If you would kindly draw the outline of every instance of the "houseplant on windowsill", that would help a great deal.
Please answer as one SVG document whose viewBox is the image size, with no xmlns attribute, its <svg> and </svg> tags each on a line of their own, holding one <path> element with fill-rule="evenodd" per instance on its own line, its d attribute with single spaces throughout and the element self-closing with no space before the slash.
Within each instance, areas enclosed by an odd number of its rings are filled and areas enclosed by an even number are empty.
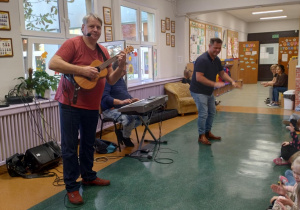
<svg viewBox="0 0 300 210">
<path fill-rule="evenodd" d="M 47 72 L 42 70 L 40 71 L 38 71 L 38 70 L 33 73 L 33 88 L 38 96 L 40 96 L 44 98 L 45 94 L 45 91 L 51 89 L 56 92 L 59 81 L 59 75 L 50 76 Z"/>
<path fill-rule="evenodd" d="M 32 75 L 33 71 L 32 68 L 29 68 L 28 73 L 28 78 L 26 79 L 23 77 L 21 77 L 15 78 L 20 81 L 20 83 L 16 85 L 14 85 L 16 86 L 7 93 L 9 94 L 5 96 L 7 103 L 11 104 L 26 103 L 32 102 L 33 98 L 33 92 L 34 80 L 32 79 Z"/>
</svg>

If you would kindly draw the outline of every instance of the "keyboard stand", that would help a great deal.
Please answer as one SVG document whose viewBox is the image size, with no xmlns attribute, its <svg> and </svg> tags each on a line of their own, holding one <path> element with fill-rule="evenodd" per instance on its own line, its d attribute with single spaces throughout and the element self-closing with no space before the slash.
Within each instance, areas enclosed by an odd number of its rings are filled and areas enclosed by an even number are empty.
<svg viewBox="0 0 300 210">
<path fill-rule="evenodd" d="M 144 126 L 145 126 L 143 134 L 140 142 L 138 148 L 138 150 L 130 154 L 129 153 L 129 157 L 141 158 L 145 158 L 152 159 L 154 150 L 156 146 L 156 144 L 160 141 L 156 139 L 156 138 L 152 132 L 149 127 L 149 123 L 152 115 L 153 113 L 156 109 L 151 111 L 147 113 L 148 118 L 146 122 L 145 121 L 142 116 L 143 115 L 139 115 L 139 117 Z M 150 140 L 144 140 L 147 130 L 152 137 L 154 141 Z M 150 142 L 154 144 L 148 144 L 146 145 L 142 148 L 144 141 Z M 164 143 L 167 143 L 165 140 Z M 146 152 L 147 151 L 149 152 Z"/>
</svg>

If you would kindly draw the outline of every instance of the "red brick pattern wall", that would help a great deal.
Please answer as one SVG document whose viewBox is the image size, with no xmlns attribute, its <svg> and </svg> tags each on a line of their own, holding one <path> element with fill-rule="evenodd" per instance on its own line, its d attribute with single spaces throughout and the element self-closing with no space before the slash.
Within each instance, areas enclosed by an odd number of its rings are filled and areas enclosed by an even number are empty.
<svg viewBox="0 0 300 210">
<path fill-rule="evenodd" d="M 296 68 L 296 83 L 295 98 L 295 107 L 297 107 L 300 103 L 300 68 Z"/>
</svg>

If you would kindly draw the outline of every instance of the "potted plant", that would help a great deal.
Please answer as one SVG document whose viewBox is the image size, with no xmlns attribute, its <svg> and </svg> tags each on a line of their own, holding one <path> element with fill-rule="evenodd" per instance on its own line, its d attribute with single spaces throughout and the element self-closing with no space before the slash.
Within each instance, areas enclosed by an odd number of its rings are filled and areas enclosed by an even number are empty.
<svg viewBox="0 0 300 210">
<path fill-rule="evenodd" d="M 57 88 L 59 81 L 59 75 L 50 76 L 47 72 L 42 70 L 40 71 L 38 71 L 38 70 L 33 73 L 33 79 L 32 77 L 33 83 L 33 88 L 36 92 L 36 94 L 42 96 L 40 97 L 44 97 L 45 93 L 46 90 L 50 90 L 51 89 L 55 91 L 57 90 Z"/>
<path fill-rule="evenodd" d="M 27 102 L 32 102 L 33 98 L 33 93 L 34 81 L 32 77 L 33 70 L 31 69 L 33 68 L 29 68 L 28 73 L 28 78 L 26 79 L 23 77 L 21 77 L 15 78 L 20 81 L 20 83 L 16 85 L 14 85 L 16 86 L 7 93 L 9 94 L 5 96 L 6 99 L 9 104 L 14 104 Z"/>
</svg>

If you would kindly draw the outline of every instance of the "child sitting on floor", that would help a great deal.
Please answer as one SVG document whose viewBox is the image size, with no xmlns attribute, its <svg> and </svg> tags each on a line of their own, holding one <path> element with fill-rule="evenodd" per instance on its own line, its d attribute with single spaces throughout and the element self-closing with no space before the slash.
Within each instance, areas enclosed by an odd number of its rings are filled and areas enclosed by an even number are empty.
<svg viewBox="0 0 300 210">
<path fill-rule="evenodd" d="M 290 164 L 290 160 L 289 162 L 290 157 L 298 151 L 300 150 L 300 143 L 297 135 L 295 129 L 297 126 L 297 120 L 295 119 L 291 119 L 290 122 L 290 127 L 289 127 L 291 138 L 292 136 L 292 141 L 289 141 L 291 142 L 286 141 L 282 143 L 281 152 L 281 157 L 274 159 L 273 162 L 277 165 L 283 165 Z"/>
<path fill-rule="evenodd" d="M 194 73 L 192 71 L 186 68 L 185 67 L 184 74 L 184 78 L 182 79 L 182 83 L 186 83 L 190 84 L 191 82 L 192 73 Z"/>
<path fill-rule="evenodd" d="M 288 186 L 273 184 L 271 186 L 271 190 L 272 188 L 273 192 L 277 193 L 281 196 L 274 196 L 271 200 L 271 202 L 275 201 L 273 206 L 272 209 L 275 210 L 298 210 L 300 206 L 299 204 L 300 198 L 300 184 L 299 186 L 300 180 L 300 157 L 298 157 L 293 161 L 292 166 L 293 175 L 294 177 L 296 182 L 294 186 Z"/>
</svg>

